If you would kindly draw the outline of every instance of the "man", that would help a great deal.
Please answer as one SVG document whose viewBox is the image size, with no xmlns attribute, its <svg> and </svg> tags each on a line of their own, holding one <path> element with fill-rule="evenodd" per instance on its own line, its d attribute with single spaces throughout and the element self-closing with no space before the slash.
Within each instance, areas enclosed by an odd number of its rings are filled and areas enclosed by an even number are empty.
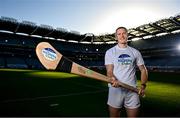
<svg viewBox="0 0 180 118">
<path fill-rule="evenodd" d="M 140 94 L 144 96 L 147 81 L 148 79 L 148 73 L 143 60 L 141 53 L 137 50 L 129 46 L 128 46 L 127 42 L 128 36 L 128 32 L 126 28 L 124 27 L 118 27 L 115 32 L 115 36 L 118 42 L 118 44 L 106 51 L 105 58 L 105 63 L 108 77 L 112 78 L 112 82 L 109 86 L 109 91 L 108 100 L 107 104 L 109 105 L 109 109 L 110 117 L 118 117 L 120 116 L 120 112 L 123 105 L 126 109 L 127 115 L 129 117 L 137 117 L 138 115 L 140 104 L 139 95 L 136 93 L 120 87 L 118 87 L 118 81 L 125 83 L 134 87 L 136 87 L 136 78 L 135 74 L 136 70 L 136 65 L 137 65 L 141 73 L 141 83 Z"/>
</svg>

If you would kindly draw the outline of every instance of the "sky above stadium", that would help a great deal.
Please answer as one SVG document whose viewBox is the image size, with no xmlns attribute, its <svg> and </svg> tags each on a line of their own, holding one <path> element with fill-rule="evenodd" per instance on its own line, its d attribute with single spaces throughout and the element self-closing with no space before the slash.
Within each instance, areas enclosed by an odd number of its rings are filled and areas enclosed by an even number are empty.
<svg viewBox="0 0 180 118">
<path fill-rule="evenodd" d="M 165 18 L 169 18 L 170 16 L 174 16 L 180 13 L 180 4 L 179 0 L 0 0 L 0 16 L 12 17 L 16 19 L 20 22 L 24 20 L 33 22 L 38 25 L 43 24 L 53 26 L 53 28 L 61 27 L 66 29 L 80 32 L 81 34 L 88 33 L 93 33 L 96 35 L 100 35 L 106 33 L 113 33 L 117 27 L 122 26 L 129 28 L 137 27 L 138 26 L 159 20 Z"/>
</svg>

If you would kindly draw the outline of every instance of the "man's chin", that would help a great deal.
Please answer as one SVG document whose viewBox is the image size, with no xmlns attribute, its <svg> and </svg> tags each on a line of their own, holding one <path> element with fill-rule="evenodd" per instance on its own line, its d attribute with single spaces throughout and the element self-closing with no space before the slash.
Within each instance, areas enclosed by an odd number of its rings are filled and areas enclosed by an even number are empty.
<svg viewBox="0 0 180 118">
<path fill-rule="evenodd" d="M 123 42 L 120 44 L 127 44 L 127 42 Z"/>
</svg>

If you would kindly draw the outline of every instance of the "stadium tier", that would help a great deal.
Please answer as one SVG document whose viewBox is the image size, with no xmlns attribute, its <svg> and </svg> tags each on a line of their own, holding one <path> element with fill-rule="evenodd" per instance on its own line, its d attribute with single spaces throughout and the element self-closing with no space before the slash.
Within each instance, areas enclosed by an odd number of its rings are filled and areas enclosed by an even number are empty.
<svg viewBox="0 0 180 118">
<path fill-rule="evenodd" d="M 82 35 L 75 32 L 68 32 L 62 29 L 54 29 L 51 27 L 40 25 L 42 26 L 38 26 L 32 23 L 26 22 L 19 23 L 17 20 L 8 19 L 3 17 L 0 20 L 0 68 L 21 68 L 40 69 L 44 69 L 44 68 L 36 57 L 35 50 L 36 45 L 40 42 L 45 41 L 49 42 L 54 47 L 65 56 L 77 63 L 84 66 L 92 68 L 104 68 L 104 55 L 107 49 L 117 44 L 115 42 L 114 34 L 108 34 L 100 36 L 96 36 L 92 34 L 86 34 Z M 180 43 L 180 33 L 176 31 L 180 30 L 180 20 L 179 16 L 169 18 L 161 21 L 161 20 L 150 24 L 146 24 L 139 27 L 128 30 L 129 36 L 129 45 L 140 50 L 144 58 L 146 64 L 149 70 L 156 71 L 180 71 L 180 50 L 177 48 Z M 133 38 L 140 38 L 139 40 L 133 41 Z M 164 35 L 157 35 L 160 33 L 167 33 Z M 153 35 L 149 38 L 143 38 L 145 37 L 151 35 L 149 34 Z M 163 26 L 164 21 L 168 21 Z M 82 42 L 88 42 L 87 44 Z"/>
</svg>

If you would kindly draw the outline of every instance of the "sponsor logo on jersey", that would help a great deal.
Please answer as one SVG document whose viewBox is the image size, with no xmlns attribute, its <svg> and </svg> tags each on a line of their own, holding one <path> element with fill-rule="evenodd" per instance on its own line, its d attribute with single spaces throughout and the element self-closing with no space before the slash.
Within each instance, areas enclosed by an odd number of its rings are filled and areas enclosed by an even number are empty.
<svg viewBox="0 0 180 118">
<path fill-rule="evenodd" d="M 131 57 L 127 54 L 121 54 L 118 58 L 118 62 L 122 64 L 120 65 L 129 65 L 133 63 L 131 62 L 133 62 Z"/>
<path fill-rule="evenodd" d="M 57 55 L 54 50 L 53 50 L 50 48 L 44 48 L 42 51 L 43 56 L 48 60 L 52 61 L 56 60 L 57 56 Z"/>
</svg>

